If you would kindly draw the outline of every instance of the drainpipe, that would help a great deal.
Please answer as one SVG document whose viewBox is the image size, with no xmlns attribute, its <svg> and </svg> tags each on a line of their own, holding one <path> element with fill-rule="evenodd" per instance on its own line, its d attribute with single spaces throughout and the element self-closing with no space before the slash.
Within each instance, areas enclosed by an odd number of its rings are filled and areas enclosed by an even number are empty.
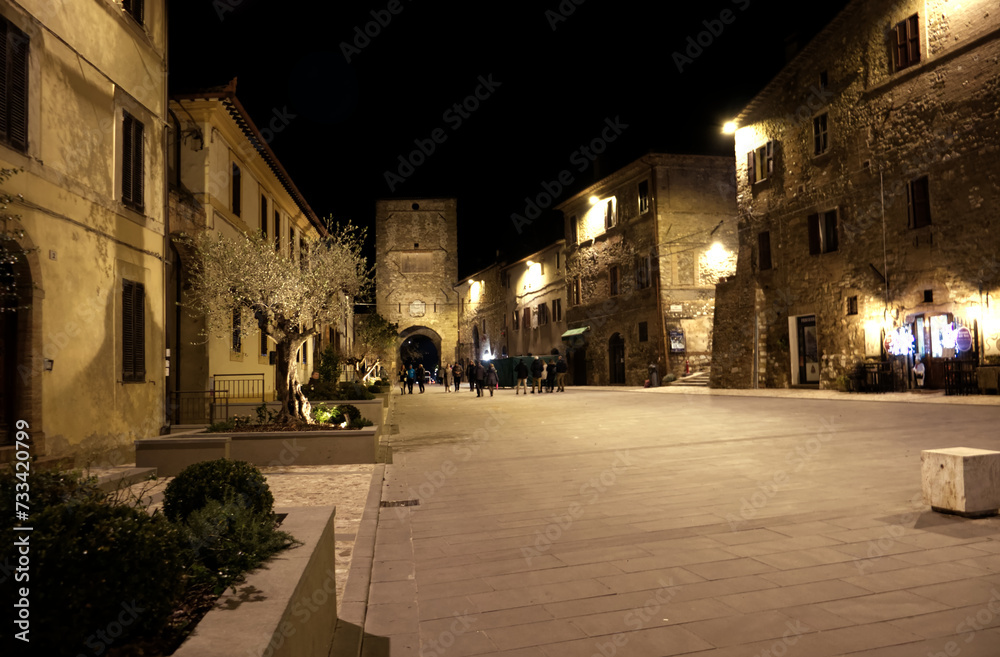
<svg viewBox="0 0 1000 657">
<path fill-rule="evenodd" d="M 167 128 L 169 119 L 168 68 L 167 12 L 163 12 L 163 34 L 164 38 L 162 70 L 162 105 L 164 116 L 162 141 L 163 165 L 165 169 L 161 180 L 163 195 L 163 224 L 164 228 L 163 243 L 162 290 L 164 330 L 163 334 L 165 339 L 168 302 L 167 285 L 169 279 L 167 275 L 169 265 L 166 257 L 170 248 L 169 181 L 169 132 Z M 164 415 L 162 426 L 168 434 L 172 416 L 170 412 L 170 393 L 165 375 L 163 382 L 163 403 L 162 407 Z M 166 362 L 166 338 L 160 357 Z M 171 367 L 171 381 L 176 381 L 176 368 Z M 175 336 L 175 343 L 180 344 L 179 336 Z"/>
</svg>

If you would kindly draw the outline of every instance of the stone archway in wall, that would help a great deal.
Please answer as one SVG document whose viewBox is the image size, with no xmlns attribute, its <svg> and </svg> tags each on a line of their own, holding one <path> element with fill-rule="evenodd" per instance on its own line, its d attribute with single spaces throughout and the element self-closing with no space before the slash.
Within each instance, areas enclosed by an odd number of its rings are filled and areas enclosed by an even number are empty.
<svg viewBox="0 0 1000 657">
<path fill-rule="evenodd" d="M 396 353 L 397 361 L 397 366 L 415 365 L 422 362 L 425 368 L 433 372 L 435 365 L 443 365 L 442 342 L 441 336 L 435 330 L 422 326 L 412 326 L 400 332 Z"/>
<path fill-rule="evenodd" d="M 45 358 L 53 358 L 55 354 L 44 355 L 43 350 L 43 338 L 41 330 L 43 290 L 41 284 L 38 250 L 27 236 L 23 234 L 17 239 L 3 240 L 4 251 L 12 256 L 13 261 L 0 265 L 0 284 L 13 286 L 0 302 L 4 308 L 0 311 L 0 378 L 0 463 L 14 460 L 14 442 L 19 420 L 28 425 L 20 425 L 31 437 L 33 455 L 42 456 L 47 454 L 42 418 L 41 378 L 45 371 Z"/>
</svg>

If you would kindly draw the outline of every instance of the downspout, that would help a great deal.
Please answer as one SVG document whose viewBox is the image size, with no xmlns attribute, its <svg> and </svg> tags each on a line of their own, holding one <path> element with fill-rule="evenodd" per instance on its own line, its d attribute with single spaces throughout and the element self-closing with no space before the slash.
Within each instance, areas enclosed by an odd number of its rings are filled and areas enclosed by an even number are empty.
<svg viewBox="0 0 1000 657">
<path fill-rule="evenodd" d="M 167 284 L 169 279 L 167 275 L 169 266 L 166 256 L 171 248 L 170 236 L 169 189 L 169 103 L 168 80 L 169 43 L 168 38 L 168 13 L 164 4 L 162 37 L 163 36 L 162 87 L 162 106 L 164 114 L 164 129 L 161 139 L 165 170 L 161 180 L 163 196 L 163 221 L 164 231 L 163 240 L 162 297 L 163 301 L 162 316 L 164 320 L 164 338 L 166 338 L 166 327 L 168 303 Z M 171 395 L 165 375 L 163 389 L 163 410 L 164 414 L 161 432 L 169 434 L 172 417 L 170 406 Z M 163 351 L 160 355 L 166 366 L 174 364 L 166 358 L 166 344 L 164 344 Z M 171 367 L 171 382 L 177 382 L 177 369 Z M 180 344 L 179 335 L 175 335 L 175 343 Z M 179 263 L 174 263 L 175 272 Z M 178 280 L 181 276 L 176 271 Z"/>
</svg>

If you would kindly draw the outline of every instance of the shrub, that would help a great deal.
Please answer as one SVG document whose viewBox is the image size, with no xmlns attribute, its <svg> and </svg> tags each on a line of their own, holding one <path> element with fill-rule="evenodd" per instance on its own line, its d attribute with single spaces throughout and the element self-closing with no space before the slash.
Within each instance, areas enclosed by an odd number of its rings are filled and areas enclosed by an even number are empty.
<svg viewBox="0 0 1000 657">
<path fill-rule="evenodd" d="M 346 419 L 350 422 L 362 417 L 361 413 L 356 406 L 349 404 L 342 404 L 337 407 L 342 415 L 347 416 Z"/>
<path fill-rule="evenodd" d="M 343 414 L 339 406 L 334 406 L 329 407 L 321 403 L 314 407 L 312 415 L 313 419 L 317 422 L 327 424 L 340 424 L 343 420 Z"/>
<path fill-rule="evenodd" d="M 270 517 L 273 513 L 273 497 L 263 475 L 255 466 L 247 462 L 224 459 L 200 462 L 187 467 L 170 482 L 164 491 L 163 512 L 170 521 L 184 521 L 194 512 L 206 506 L 210 500 L 225 501 L 229 493 L 254 513 Z"/>
<path fill-rule="evenodd" d="M 360 429 L 369 426 L 373 426 L 373 422 L 367 418 L 360 417 L 356 418 L 352 418 L 349 422 L 348 428 L 353 429 Z"/>
<path fill-rule="evenodd" d="M 180 532 L 160 514 L 149 515 L 145 510 L 110 503 L 92 484 L 82 482 L 69 475 L 37 472 L 30 477 L 32 512 L 28 522 L 34 529 L 30 536 L 30 581 L 18 585 L 30 588 L 33 654 L 101 654 L 112 642 L 116 647 L 140 635 L 155 634 L 165 627 L 184 588 L 185 553 Z M 4 523 L 0 536 L 3 543 L 3 558 L 16 564 L 14 542 L 22 533 L 14 532 L 11 523 Z M 13 495 L 5 495 L 0 505 L 8 518 L 13 515 Z M 0 474 L 4 491 L 17 481 L 10 472 Z"/>
<path fill-rule="evenodd" d="M 676 380 L 676 376 L 673 372 L 669 372 L 664 375 L 663 379 L 663 383 L 670 383 Z"/>
<path fill-rule="evenodd" d="M 355 382 L 342 382 L 340 385 L 340 399 L 347 400 L 370 400 L 375 398 L 361 383 Z"/>
<path fill-rule="evenodd" d="M 296 543 L 295 539 L 285 532 L 276 529 L 273 517 L 256 513 L 230 492 L 224 501 L 210 499 L 205 506 L 191 513 L 181 528 L 189 546 L 192 562 L 191 573 L 194 583 L 210 586 L 217 594 L 241 580 L 244 573 L 257 567 L 276 553 Z"/>
<path fill-rule="evenodd" d="M 335 400 L 340 398 L 340 394 L 338 386 L 335 382 L 323 380 L 312 381 L 308 384 L 303 386 L 303 391 L 307 398 L 311 400 Z"/>
</svg>

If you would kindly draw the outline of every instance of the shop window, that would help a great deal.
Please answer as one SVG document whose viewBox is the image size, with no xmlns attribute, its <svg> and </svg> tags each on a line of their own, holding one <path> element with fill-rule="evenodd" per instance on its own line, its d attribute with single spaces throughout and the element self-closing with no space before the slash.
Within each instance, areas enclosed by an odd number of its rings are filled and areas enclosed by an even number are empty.
<svg viewBox="0 0 1000 657">
<path fill-rule="evenodd" d="M 764 231 L 758 234 L 758 269 L 761 271 L 771 270 L 773 266 L 772 264 L 770 236 L 769 231 Z"/>
<path fill-rule="evenodd" d="M 838 251 L 837 217 L 837 210 L 832 210 L 827 212 L 809 215 L 808 220 L 809 251 L 811 255 Z"/>
<path fill-rule="evenodd" d="M 144 284 L 123 279 L 122 308 L 122 361 L 123 365 L 122 382 L 145 382 L 145 356 L 144 325 Z"/>
<path fill-rule="evenodd" d="M 846 315 L 858 315 L 858 296 L 851 296 L 847 298 L 847 302 Z"/>
<path fill-rule="evenodd" d="M 774 156 L 777 143 L 773 140 L 748 153 L 748 173 L 749 183 L 752 185 L 757 182 L 761 182 L 768 179 L 774 173 Z"/>
<path fill-rule="evenodd" d="M 815 155 L 820 155 L 828 151 L 829 145 L 828 118 L 828 113 L 824 113 L 813 118 L 814 154 Z"/>
<path fill-rule="evenodd" d="M 911 228 L 919 228 L 931 224 L 931 220 L 929 198 L 929 185 L 927 175 L 910 182 L 907 186 L 908 218 L 908 223 Z"/>
<path fill-rule="evenodd" d="M 4 75 L 0 83 L 0 141 L 20 152 L 27 152 L 28 94 L 28 71 L 29 37 L 5 19 L 0 18 L 0 54 L 4 59 L 0 66 Z"/>
<path fill-rule="evenodd" d="M 919 15 L 915 14 L 893 26 L 893 35 L 895 58 L 895 68 L 897 72 L 920 62 L 919 27 Z"/>
</svg>

